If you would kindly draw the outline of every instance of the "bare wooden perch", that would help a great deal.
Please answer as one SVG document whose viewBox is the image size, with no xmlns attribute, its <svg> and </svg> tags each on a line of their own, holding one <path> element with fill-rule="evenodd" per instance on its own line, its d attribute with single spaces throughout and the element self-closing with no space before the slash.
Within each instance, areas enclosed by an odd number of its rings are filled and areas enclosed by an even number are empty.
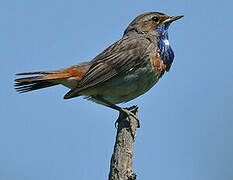
<svg viewBox="0 0 233 180">
<path fill-rule="evenodd" d="M 135 180 L 136 178 L 136 173 L 132 173 L 132 165 L 133 149 L 136 136 L 136 130 L 138 126 L 139 128 L 139 121 L 132 117 L 127 117 L 122 113 L 120 113 L 118 119 L 118 123 L 116 140 L 113 153 L 111 159 L 109 178 L 109 180 Z M 137 112 L 138 107 L 136 106 L 131 106 L 133 107 L 127 108 L 137 116 L 138 110 Z"/>
</svg>

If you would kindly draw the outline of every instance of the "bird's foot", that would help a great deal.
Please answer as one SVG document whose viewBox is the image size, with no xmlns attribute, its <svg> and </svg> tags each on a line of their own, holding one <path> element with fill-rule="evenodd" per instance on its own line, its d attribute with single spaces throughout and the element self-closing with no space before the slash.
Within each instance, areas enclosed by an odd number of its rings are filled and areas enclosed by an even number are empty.
<svg viewBox="0 0 233 180">
<path fill-rule="evenodd" d="M 137 122 L 138 126 L 137 124 L 137 128 L 140 128 L 140 123 L 138 118 L 133 112 L 137 110 L 138 108 L 138 106 L 134 106 L 136 105 L 133 106 L 129 108 L 121 108 L 120 112 L 124 113 L 124 115 L 128 117 L 132 116 Z M 117 127 L 117 125 L 121 120 L 123 118 L 118 118 L 116 122 L 115 123 L 115 127 Z M 130 118 L 129 119 L 130 121 Z"/>
</svg>

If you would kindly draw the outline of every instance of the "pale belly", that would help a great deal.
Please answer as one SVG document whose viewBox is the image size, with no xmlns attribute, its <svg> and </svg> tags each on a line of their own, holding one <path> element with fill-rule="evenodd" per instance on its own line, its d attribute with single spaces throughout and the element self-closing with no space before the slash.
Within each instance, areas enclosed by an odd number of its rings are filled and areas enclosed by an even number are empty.
<svg viewBox="0 0 233 180">
<path fill-rule="evenodd" d="M 123 103 L 123 102 L 127 102 L 143 94 L 153 87 L 155 84 L 159 79 L 158 74 L 150 68 L 152 67 L 150 66 L 152 65 L 148 64 L 143 67 L 139 67 L 136 69 L 132 69 L 128 72 L 121 75 L 113 78 L 107 81 L 100 86 L 93 88 L 87 90 L 81 93 L 83 95 L 87 97 L 87 99 L 88 99 L 100 104 L 104 104 L 90 97 L 94 95 L 99 95 L 114 104 Z"/>
</svg>

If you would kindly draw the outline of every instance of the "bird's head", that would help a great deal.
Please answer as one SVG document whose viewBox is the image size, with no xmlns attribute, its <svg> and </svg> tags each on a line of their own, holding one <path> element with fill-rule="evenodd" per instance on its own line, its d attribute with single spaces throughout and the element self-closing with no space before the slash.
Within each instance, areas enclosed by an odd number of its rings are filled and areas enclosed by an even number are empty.
<svg viewBox="0 0 233 180">
<path fill-rule="evenodd" d="M 147 33 L 157 35 L 163 35 L 164 31 L 168 31 L 167 30 L 170 24 L 174 21 L 179 19 L 183 17 L 183 15 L 179 16 L 168 16 L 165 14 L 158 12 L 148 12 L 150 13 L 145 13 L 138 16 L 131 22 L 127 28 L 124 33 L 124 35 L 129 35 L 135 33 L 143 34 Z"/>
</svg>

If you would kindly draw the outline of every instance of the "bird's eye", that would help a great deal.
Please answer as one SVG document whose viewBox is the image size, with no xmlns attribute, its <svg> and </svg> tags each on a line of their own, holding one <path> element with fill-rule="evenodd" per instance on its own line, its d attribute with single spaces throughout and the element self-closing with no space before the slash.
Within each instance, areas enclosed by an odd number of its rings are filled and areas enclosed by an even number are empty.
<svg viewBox="0 0 233 180">
<path fill-rule="evenodd" d="M 158 17 L 154 17 L 151 19 L 155 22 L 159 22 L 159 18 Z"/>
</svg>

